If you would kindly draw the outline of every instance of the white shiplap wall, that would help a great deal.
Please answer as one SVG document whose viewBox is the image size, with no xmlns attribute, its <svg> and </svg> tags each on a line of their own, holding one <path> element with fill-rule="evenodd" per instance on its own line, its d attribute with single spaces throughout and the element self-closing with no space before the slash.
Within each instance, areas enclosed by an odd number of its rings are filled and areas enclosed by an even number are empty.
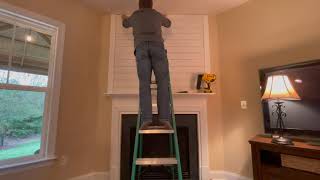
<svg viewBox="0 0 320 180">
<path fill-rule="evenodd" d="M 163 34 L 168 55 L 170 70 L 171 80 L 173 91 L 191 90 L 195 90 L 197 74 L 206 72 L 210 72 L 209 38 L 208 17 L 200 15 L 173 15 L 168 17 L 172 20 L 172 27 L 168 29 L 163 28 Z M 108 83 L 108 94 L 127 94 L 138 93 L 138 82 L 134 52 L 133 42 L 132 29 L 126 29 L 122 27 L 121 17 L 117 15 L 112 15 L 111 20 L 110 45 L 110 49 Z"/>
</svg>

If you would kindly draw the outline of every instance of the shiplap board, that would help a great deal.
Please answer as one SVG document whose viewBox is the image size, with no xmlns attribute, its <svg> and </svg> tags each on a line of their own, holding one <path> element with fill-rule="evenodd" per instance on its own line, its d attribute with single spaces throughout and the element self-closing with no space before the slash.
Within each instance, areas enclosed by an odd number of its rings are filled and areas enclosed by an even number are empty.
<svg viewBox="0 0 320 180">
<path fill-rule="evenodd" d="M 210 58 L 207 53 L 209 48 L 205 39 L 209 39 L 208 34 L 207 16 L 197 15 L 177 15 L 168 17 L 172 20 L 172 28 L 163 28 L 163 36 L 165 40 L 165 45 L 168 52 L 168 56 L 171 80 L 172 86 L 174 91 L 189 90 L 194 90 L 197 78 L 197 74 L 208 71 L 208 64 L 210 64 Z M 123 28 L 121 17 L 117 15 L 112 15 L 111 31 L 110 36 L 110 52 L 111 50 L 109 61 L 109 77 L 108 88 L 109 94 L 122 92 L 127 93 L 138 93 L 138 81 L 134 51 L 134 46 L 132 32 L 131 28 L 127 29 Z"/>
</svg>

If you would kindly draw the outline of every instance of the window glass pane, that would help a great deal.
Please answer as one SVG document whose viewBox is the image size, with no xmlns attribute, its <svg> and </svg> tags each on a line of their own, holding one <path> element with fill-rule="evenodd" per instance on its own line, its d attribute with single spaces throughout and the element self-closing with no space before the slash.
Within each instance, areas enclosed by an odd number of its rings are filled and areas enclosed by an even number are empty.
<svg viewBox="0 0 320 180">
<path fill-rule="evenodd" d="M 8 72 L 7 70 L 1 70 L 0 68 L 0 83 L 6 83 L 7 80 L 7 76 Z"/>
<path fill-rule="evenodd" d="M 15 36 L 15 51 L 12 64 L 12 71 L 25 72 L 35 74 L 44 75 L 48 75 L 48 71 L 50 52 L 51 41 L 51 37 L 42 33 L 20 27 L 17 26 Z"/>
<path fill-rule="evenodd" d="M 41 133 L 43 121 L 44 108 L 45 100 L 45 92 L 16 91 L 18 90 L 0 90 L 0 160 L 4 160 L 34 155 L 38 153 L 40 149 L 41 145 Z"/>
<path fill-rule="evenodd" d="M 29 86 L 46 87 L 47 87 L 48 77 L 49 76 L 34 74 L 20 72 L 16 72 L 12 71 L 10 73 L 9 84 L 24 85 Z"/>
<path fill-rule="evenodd" d="M 8 69 L 9 57 L 10 52 L 12 43 L 13 29 L 13 25 L 0 21 L 0 69 Z"/>
<path fill-rule="evenodd" d="M 50 55 L 51 41 L 51 36 L 38 32 L 18 26 L 14 27 L 13 25 L 0 21 L 0 83 L 7 83 L 7 76 L 8 72 L 5 70 L 9 70 L 9 84 L 23 85 L 43 87 L 47 87 L 48 77 L 48 71 Z M 13 49 L 12 56 L 11 67 L 9 66 L 10 62 L 10 53 Z M 14 47 L 12 43 L 13 37 L 14 35 Z"/>
</svg>

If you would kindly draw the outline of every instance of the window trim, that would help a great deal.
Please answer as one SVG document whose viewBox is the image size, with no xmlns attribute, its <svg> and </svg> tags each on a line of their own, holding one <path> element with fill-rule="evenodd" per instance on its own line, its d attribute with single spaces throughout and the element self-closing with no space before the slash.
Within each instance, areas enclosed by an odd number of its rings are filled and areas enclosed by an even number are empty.
<svg viewBox="0 0 320 180">
<path fill-rule="evenodd" d="M 63 56 L 65 33 L 65 25 L 60 22 L 14 6 L 0 1 L 0 20 L 23 27 L 35 30 L 38 32 L 44 33 L 52 36 L 51 40 L 52 48 L 50 52 L 50 56 L 48 76 L 48 86 L 44 88 L 41 87 L 37 88 L 28 86 L 1 84 L 0 89 L 22 90 L 43 92 L 47 93 L 45 103 L 44 118 L 45 120 L 43 124 L 40 153 L 36 155 L 0 161 L 0 170 L 22 166 L 29 164 L 41 162 L 49 160 L 56 159 L 55 150 L 57 125 L 59 106 L 61 79 Z"/>
</svg>

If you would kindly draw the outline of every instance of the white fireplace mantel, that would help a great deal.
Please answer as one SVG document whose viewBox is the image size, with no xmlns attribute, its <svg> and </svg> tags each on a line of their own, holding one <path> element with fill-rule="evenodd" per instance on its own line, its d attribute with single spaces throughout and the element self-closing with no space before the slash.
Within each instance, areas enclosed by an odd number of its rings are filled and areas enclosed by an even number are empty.
<svg viewBox="0 0 320 180">
<path fill-rule="evenodd" d="M 198 121 L 198 131 L 199 153 L 199 164 L 200 180 L 207 180 L 210 171 L 209 168 L 208 143 L 207 114 L 207 99 L 211 94 L 206 94 L 202 93 L 182 94 L 176 93 L 173 95 L 174 103 L 175 114 L 196 114 Z M 121 116 L 124 114 L 138 114 L 138 106 L 139 102 L 137 94 L 109 94 L 112 98 L 112 109 L 111 132 L 111 160 L 110 164 L 111 166 L 110 179 L 120 180 L 120 171 L 121 141 L 121 130 L 122 120 Z M 153 112 L 157 114 L 157 107 L 153 105 Z M 155 102 L 156 96 L 153 96 L 154 102 Z"/>
<path fill-rule="evenodd" d="M 179 93 L 173 92 L 173 96 L 176 97 L 190 97 L 194 96 L 195 97 L 199 97 L 201 96 L 206 97 L 211 96 L 216 94 L 214 93 L 203 93 L 193 92 L 183 93 Z M 116 92 L 118 93 L 104 93 L 104 95 L 114 97 L 137 97 L 140 95 L 136 93 L 122 93 Z M 153 98 L 155 96 L 157 95 L 154 93 L 152 93 Z"/>
</svg>

